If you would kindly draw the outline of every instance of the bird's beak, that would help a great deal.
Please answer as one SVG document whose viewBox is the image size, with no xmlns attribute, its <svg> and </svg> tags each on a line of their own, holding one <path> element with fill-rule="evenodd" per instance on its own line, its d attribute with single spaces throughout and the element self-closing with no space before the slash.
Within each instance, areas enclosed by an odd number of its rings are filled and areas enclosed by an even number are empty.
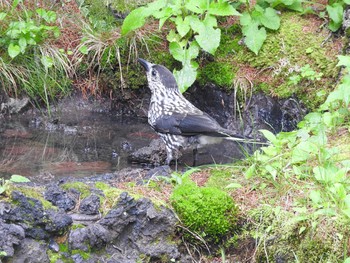
<svg viewBox="0 0 350 263">
<path fill-rule="evenodd" d="M 153 64 L 143 59 L 139 58 L 138 57 L 138 62 L 144 67 L 147 72 L 151 70 Z"/>
</svg>

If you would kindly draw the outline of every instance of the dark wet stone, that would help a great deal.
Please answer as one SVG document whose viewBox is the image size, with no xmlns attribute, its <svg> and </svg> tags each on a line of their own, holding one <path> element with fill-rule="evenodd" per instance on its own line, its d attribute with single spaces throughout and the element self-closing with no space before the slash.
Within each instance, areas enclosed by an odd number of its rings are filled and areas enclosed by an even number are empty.
<svg viewBox="0 0 350 263">
<path fill-rule="evenodd" d="M 162 165 L 164 166 L 159 166 L 152 169 L 148 171 L 146 175 L 145 174 L 145 179 L 150 179 L 159 176 L 167 177 L 170 176 L 173 171 L 171 170 L 170 166 L 166 165 Z"/>
<path fill-rule="evenodd" d="M 68 193 L 56 185 L 53 185 L 48 187 L 44 194 L 45 199 L 51 202 L 53 205 L 63 209 L 66 211 L 69 211 L 75 208 L 76 202 Z"/>
<path fill-rule="evenodd" d="M 36 241 L 35 240 L 26 238 L 20 244 L 16 249 L 15 254 L 11 262 L 14 263 L 49 263 L 50 261 L 48 256 L 46 252 L 47 249 L 46 244 Z"/>
<path fill-rule="evenodd" d="M 6 252 L 7 256 L 13 257 L 14 253 L 14 247 L 15 245 L 19 245 L 25 237 L 24 229 L 20 226 L 15 224 L 8 224 L 4 222 L 4 221 L 0 219 L 0 231 L 1 235 L 0 242 L 0 251 Z"/>
<path fill-rule="evenodd" d="M 155 139 L 150 142 L 149 146 L 144 147 L 137 150 L 133 152 L 128 156 L 128 160 L 133 163 L 145 163 L 149 164 L 158 165 L 164 162 L 166 158 L 166 154 L 165 145 L 161 139 Z"/>
<path fill-rule="evenodd" d="M 108 214 L 98 222 L 81 229 L 76 229 L 71 232 L 68 238 L 70 249 L 79 249 L 84 251 L 88 251 L 89 247 L 100 248 L 104 248 L 107 254 L 112 255 L 108 262 L 135 262 L 141 255 L 145 255 L 151 258 L 151 262 L 158 259 L 162 258 L 175 259 L 180 259 L 180 254 L 174 242 L 171 242 L 171 238 L 174 237 L 177 219 L 171 210 L 164 207 L 155 208 L 151 201 L 143 198 L 136 201 L 126 193 L 122 193 L 116 206 L 110 210 Z"/>
<path fill-rule="evenodd" d="M 100 198 L 96 195 L 90 195 L 82 200 L 79 207 L 79 212 L 83 214 L 90 215 L 94 215 L 99 213 L 100 203 Z"/>
<path fill-rule="evenodd" d="M 15 205 L 11 204 L 5 211 L 3 211 L 0 217 L 8 222 L 15 223 L 20 225 L 24 228 L 26 237 L 31 237 L 37 239 L 45 239 L 49 238 L 51 234 L 58 233 L 63 233 L 72 223 L 71 217 L 61 212 L 57 212 L 52 210 L 44 210 L 42 203 L 36 199 L 24 196 L 21 192 L 17 191 L 12 191 L 12 199 Z"/>
</svg>

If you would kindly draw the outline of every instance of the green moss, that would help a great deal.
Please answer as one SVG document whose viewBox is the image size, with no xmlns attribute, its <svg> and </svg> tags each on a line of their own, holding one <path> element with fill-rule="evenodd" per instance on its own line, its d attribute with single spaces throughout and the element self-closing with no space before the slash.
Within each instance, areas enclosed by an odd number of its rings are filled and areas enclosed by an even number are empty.
<svg viewBox="0 0 350 263">
<path fill-rule="evenodd" d="M 91 194 L 90 186 L 82 182 L 69 182 L 64 184 L 60 187 L 65 190 L 73 189 L 77 190 L 80 194 L 80 198 L 83 199 L 87 197 Z"/>
<path fill-rule="evenodd" d="M 71 230 L 80 229 L 86 227 L 82 224 L 74 224 L 71 226 Z"/>
<path fill-rule="evenodd" d="M 102 210 L 101 212 L 105 214 L 106 213 L 118 202 L 120 194 L 125 191 L 111 186 L 105 183 L 101 182 L 96 182 L 95 185 L 96 188 L 101 190 L 103 191 L 104 197 L 100 197 L 101 201 L 101 205 L 102 204 L 100 209 Z"/>
<path fill-rule="evenodd" d="M 250 210 L 248 216 L 251 223 L 245 226 L 238 240 L 243 240 L 249 236 L 255 238 L 259 243 L 256 253 L 257 262 L 277 261 L 290 262 L 342 262 L 344 250 L 344 242 L 348 242 L 341 238 L 349 235 L 349 228 L 342 225 L 337 225 L 336 221 L 312 228 L 312 222 L 295 220 L 295 213 L 283 210 L 279 207 L 274 207 L 267 205 Z M 330 235 L 331 231 L 337 233 L 337 235 Z"/>
<path fill-rule="evenodd" d="M 210 172 L 211 175 L 208 180 L 206 184 L 206 186 L 215 187 L 224 190 L 227 185 L 231 183 L 232 182 L 228 179 L 232 179 L 232 169 L 222 168 L 219 168 L 215 169 L 211 169 Z"/>
<path fill-rule="evenodd" d="M 235 78 L 235 71 L 232 65 L 228 63 L 224 62 L 211 62 L 206 65 L 202 68 L 200 69 L 199 74 L 198 80 L 200 84 L 204 86 L 206 84 L 209 82 L 219 86 L 222 87 L 228 88 L 232 86 L 234 78 Z"/>
<path fill-rule="evenodd" d="M 91 257 L 89 252 L 87 252 L 80 250 L 72 250 L 72 255 L 78 254 L 85 260 L 87 260 Z"/>
<path fill-rule="evenodd" d="M 11 192 L 15 190 L 20 192 L 27 197 L 33 198 L 39 200 L 42 204 L 44 209 L 49 209 L 58 210 L 58 208 L 48 201 L 46 200 L 45 199 L 42 193 L 43 191 L 44 193 L 44 189 L 40 187 L 30 187 L 24 186 L 12 185 L 10 188 Z M 34 207 L 35 203 L 33 201 L 29 200 L 30 204 L 32 204 Z"/>
<path fill-rule="evenodd" d="M 236 227 L 237 215 L 237 208 L 231 197 L 225 192 L 219 189 L 212 187 L 199 187 L 193 182 L 188 179 L 185 179 L 182 184 L 175 188 L 171 196 L 171 202 L 176 212 L 181 219 L 184 225 L 194 232 L 197 233 L 207 240 L 217 242 L 225 235 Z"/>
</svg>

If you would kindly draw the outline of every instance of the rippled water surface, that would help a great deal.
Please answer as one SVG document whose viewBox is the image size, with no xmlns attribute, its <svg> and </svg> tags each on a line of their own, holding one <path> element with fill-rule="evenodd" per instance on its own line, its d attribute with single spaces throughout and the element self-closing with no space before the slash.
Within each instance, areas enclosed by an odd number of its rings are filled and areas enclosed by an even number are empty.
<svg viewBox="0 0 350 263">
<path fill-rule="evenodd" d="M 0 176 L 5 177 L 15 174 L 26 176 L 35 181 L 55 179 L 66 176 L 73 176 L 77 177 L 112 172 L 131 165 L 127 161 L 127 157 L 130 151 L 148 145 L 151 139 L 156 137 L 155 133 L 149 127 L 145 119 L 123 119 L 114 117 L 104 113 L 76 113 L 48 121 L 43 121 L 40 117 L 30 118 L 12 118 L 8 120 L 1 121 L 0 126 Z"/>
</svg>

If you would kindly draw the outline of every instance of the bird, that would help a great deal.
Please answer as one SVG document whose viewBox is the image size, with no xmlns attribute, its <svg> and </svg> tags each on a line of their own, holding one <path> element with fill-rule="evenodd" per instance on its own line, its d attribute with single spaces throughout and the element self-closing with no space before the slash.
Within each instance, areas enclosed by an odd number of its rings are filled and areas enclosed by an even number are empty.
<svg viewBox="0 0 350 263">
<path fill-rule="evenodd" d="M 198 155 L 198 148 L 204 145 L 219 143 L 224 139 L 245 142 L 253 141 L 241 135 L 236 134 L 220 125 L 216 120 L 195 106 L 183 96 L 179 89 L 175 78 L 171 71 L 162 65 L 154 64 L 138 57 L 138 61 L 145 70 L 149 88 L 151 92 L 150 104 L 148 111 L 148 123 L 152 128 L 160 137 L 165 142 L 167 156 L 165 162 L 166 165 L 170 165 L 171 161 L 175 161 L 177 166 L 177 160 L 181 155 L 181 151 L 190 148 L 193 150 L 193 166 L 196 166 Z"/>
</svg>

